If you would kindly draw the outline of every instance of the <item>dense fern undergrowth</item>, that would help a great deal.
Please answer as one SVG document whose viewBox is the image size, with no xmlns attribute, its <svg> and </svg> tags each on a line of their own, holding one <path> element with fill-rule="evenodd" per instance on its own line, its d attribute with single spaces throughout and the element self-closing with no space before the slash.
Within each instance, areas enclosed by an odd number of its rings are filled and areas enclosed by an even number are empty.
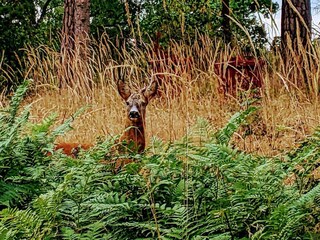
<svg viewBox="0 0 320 240">
<path fill-rule="evenodd" d="M 320 189 L 318 172 L 320 161 L 320 128 L 311 136 L 302 143 L 300 147 L 280 156 L 271 158 L 244 153 L 231 146 L 230 140 L 235 131 L 246 122 L 246 117 L 258 109 L 250 107 L 234 115 L 220 131 L 213 132 L 208 122 L 201 120 L 179 141 L 170 144 L 154 138 L 145 155 L 131 155 L 137 160 L 116 173 L 111 165 L 100 162 L 109 152 L 114 143 L 112 139 L 101 140 L 90 151 L 82 151 L 77 159 L 70 158 L 58 151 L 53 151 L 55 138 L 70 129 L 70 125 L 75 116 L 72 116 L 59 127 L 54 128 L 55 114 L 38 123 L 31 123 L 29 111 L 32 106 L 21 107 L 21 102 L 29 87 L 26 81 L 16 92 L 7 108 L 0 110 L 0 239 L 320 239 Z"/>
</svg>

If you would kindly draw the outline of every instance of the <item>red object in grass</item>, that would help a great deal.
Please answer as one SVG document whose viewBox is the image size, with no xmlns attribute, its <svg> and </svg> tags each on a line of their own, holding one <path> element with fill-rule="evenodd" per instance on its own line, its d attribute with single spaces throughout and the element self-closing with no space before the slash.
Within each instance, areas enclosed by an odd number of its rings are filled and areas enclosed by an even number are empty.
<svg viewBox="0 0 320 240">
<path fill-rule="evenodd" d="M 259 58 L 243 56 L 232 57 L 232 58 L 225 62 L 214 63 L 214 68 L 215 72 L 220 78 L 220 87 L 224 94 L 229 94 L 236 97 L 237 90 L 244 91 L 258 89 L 262 88 L 263 84 L 262 72 L 262 68 L 265 64 L 265 61 Z"/>
</svg>

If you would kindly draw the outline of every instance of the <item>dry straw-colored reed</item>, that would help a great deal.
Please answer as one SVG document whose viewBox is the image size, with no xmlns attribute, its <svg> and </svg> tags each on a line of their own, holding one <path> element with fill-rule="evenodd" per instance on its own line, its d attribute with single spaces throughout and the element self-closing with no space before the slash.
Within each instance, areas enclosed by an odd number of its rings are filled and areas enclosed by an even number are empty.
<svg viewBox="0 0 320 240">
<path fill-rule="evenodd" d="M 27 49 L 25 78 L 32 78 L 34 82 L 32 94 L 26 99 L 27 103 L 33 102 L 32 113 L 33 121 L 39 121 L 53 112 L 58 113 L 57 125 L 73 114 L 76 110 L 85 105 L 89 106 L 88 110 L 73 123 L 73 130 L 57 140 L 74 142 L 95 143 L 98 138 L 121 134 L 124 129 L 125 107 L 116 90 L 117 72 L 118 67 L 125 69 L 127 81 L 132 88 L 145 85 L 153 78 L 157 77 L 162 81 L 159 96 L 149 104 L 147 112 L 147 146 L 154 137 L 169 141 L 173 141 L 187 134 L 199 118 L 206 120 L 215 131 L 223 126 L 235 112 L 245 108 L 252 99 L 251 91 L 236 90 L 236 95 L 223 94 L 221 90 L 222 77 L 215 73 L 215 63 L 222 63 L 225 70 L 228 66 L 228 60 L 242 53 L 239 49 L 228 46 L 204 36 L 200 37 L 191 44 L 172 42 L 165 51 L 166 57 L 181 59 L 164 61 L 153 44 L 145 44 L 141 47 L 121 44 L 115 47 L 104 34 L 98 42 L 91 42 L 90 53 L 87 61 L 75 60 L 72 66 L 77 72 L 77 81 L 62 86 L 58 75 L 62 66 L 60 53 L 45 46 Z M 273 155 L 292 149 L 320 123 L 320 111 L 318 106 L 319 78 L 319 58 L 320 48 L 315 44 L 309 52 L 305 51 L 297 56 L 293 54 L 290 63 L 285 64 L 280 53 L 276 51 L 266 51 L 260 57 L 267 63 L 260 68 L 264 83 L 260 93 L 261 98 L 253 103 L 260 107 L 258 113 L 248 119 L 248 126 L 243 127 L 234 137 L 233 144 L 246 151 L 267 155 Z M 301 64 L 311 57 L 313 61 L 304 66 L 307 77 L 307 82 L 301 80 Z M 156 70 L 151 61 L 155 61 L 159 64 Z"/>
</svg>

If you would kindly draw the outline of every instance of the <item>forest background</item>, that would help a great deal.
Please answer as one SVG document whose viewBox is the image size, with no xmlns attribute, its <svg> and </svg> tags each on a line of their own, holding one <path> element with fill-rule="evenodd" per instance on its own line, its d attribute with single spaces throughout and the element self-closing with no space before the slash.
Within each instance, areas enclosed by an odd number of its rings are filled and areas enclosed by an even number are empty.
<svg viewBox="0 0 320 240">
<path fill-rule="evenodd" d="M 319 239 L 320 229 L 320 138 L 320 114 L 319 101 L 320 51 L 316 17 L 312 23 L 310 1 L 283 0 L 280 9 L 278 1 L 263 0 L 183 1 L 169 0 L 114 1 L 92 0 L 1 0 L 0 5 L 0 109 L 0 239 Z M 147 148 L 143 154 L 131 153 L 123 156 L 112 152 L 124 130 L 125 109 L 116 87 L 120 68 L 131 88 L 139 88 L 156 79 L 160 85 L 158 96 L 148 104 L 146 123 Z M 76 150 L 76 159 L 54 148 L 60 142 L 92 145 L 88 151 Z M 117 172 L 112 164 L 118 157 L 134 159 L 132 163 Z M 276 26 L 275 13 L 281 16 L 279 35 L 271 39 L 268 35 Z"/>
</svg>

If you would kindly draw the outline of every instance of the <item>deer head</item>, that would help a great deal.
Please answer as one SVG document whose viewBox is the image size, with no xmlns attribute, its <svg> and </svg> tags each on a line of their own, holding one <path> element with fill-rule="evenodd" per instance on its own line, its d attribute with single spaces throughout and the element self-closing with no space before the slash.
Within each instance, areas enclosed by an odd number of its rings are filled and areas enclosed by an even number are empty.
<svg viewBox="0 0 320 240">
<path fill-rule="evenodd" d="M 135 92 L 132 92 L 129 87 L 123 80 L 119 80 L 117 85 L 118 87 L 118 92 L 125 102 L 127 106 L 127 116 L 129 121 L 133 123 L 144 123 L 145 117 L 146 108 L 150 100 L 156 95 L 157 91 L 158 85 L 156 81 L 152 81 L 150 85 Z"/>
</svg>

